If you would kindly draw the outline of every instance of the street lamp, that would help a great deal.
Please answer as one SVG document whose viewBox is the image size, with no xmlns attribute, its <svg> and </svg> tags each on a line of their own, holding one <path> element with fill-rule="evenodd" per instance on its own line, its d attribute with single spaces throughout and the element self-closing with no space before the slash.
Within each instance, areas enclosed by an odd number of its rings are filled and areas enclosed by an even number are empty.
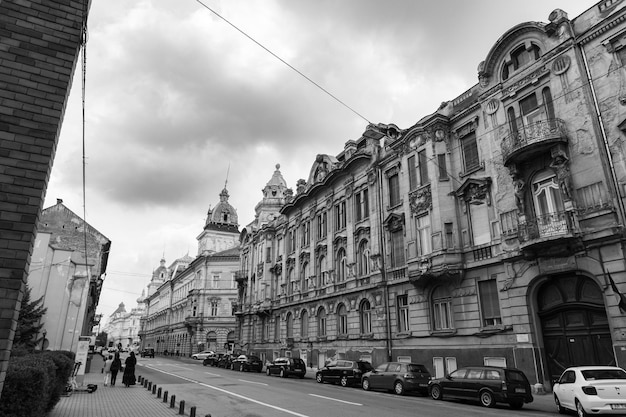
<svg viewBox="0 0 626 417">
<path fill-rule="evenodd" d="M 41 350 L 43 351 L 45 346 L 45 342 L 47 333 L 48 332 L 44 329 L 42 333 L 43 334 Z"/>
</svg>

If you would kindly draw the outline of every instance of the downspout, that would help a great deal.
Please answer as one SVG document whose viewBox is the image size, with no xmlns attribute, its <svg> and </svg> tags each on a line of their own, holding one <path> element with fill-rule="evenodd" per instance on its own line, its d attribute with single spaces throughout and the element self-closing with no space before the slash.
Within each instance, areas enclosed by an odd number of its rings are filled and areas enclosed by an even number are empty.
<svg viewBox="0 0 626 417">
<path fill-rule="evenodd" d="M 597 97 L 584 48 L 577 41 L 575 44 L 580 52 L 582 59 L 588 84 L 590 89 L 591 94 L 597 119 L 599 124 L 605 150 L 609 164 L 609 168 L 613 185 L 616 191 L 616 196 L 620 213 L 620 226 L 623 226 L 626 211 L 624 207 L 624 203 L 622 199 L 619 184 L 615 170 L 614 164 L 602 116 L 600 111 Z M 573 28 L 571 28 L 573 34 Z"/>
<path fill-rule="evenodd" d="M 378 190 L 377 197 L 379 224 L 379 231 L 380 261 L 381 279 L 383 287 L 384 299 L 384 305 L 386 320 L 386 344 L 388 361 L 392 361 L 392 340 L 389 303 L 388 296 L 388 290 L 385 261 L 386 257 L 384 238 L 383 212 L 382 191 L 382 171 L 378 160 L 377 162 L 377 180 Z M 378 146 L 381 146 L 379 141 Z"/>
</svg>

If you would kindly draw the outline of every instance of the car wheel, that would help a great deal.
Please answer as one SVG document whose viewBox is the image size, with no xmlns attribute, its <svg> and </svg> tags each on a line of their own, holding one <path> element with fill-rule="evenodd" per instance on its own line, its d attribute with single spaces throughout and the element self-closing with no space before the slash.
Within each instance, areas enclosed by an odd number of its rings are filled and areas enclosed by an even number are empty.
<svg viewBox="0 0 626 417">
<path fill-rule="evenodd" d="M 266 375 L 269 376 L 271 375 L 270 370 L 269 368 L 266 368 Z"/>
<path fill-rule="evenodd" d="M 587 414 L 582 405 L 577 399 L 576 402 L 576 410 L 578 417 L 587 417 Z"/>
<path fill-rule="evenodd" d="M 370 385 L 369 380 L 368 378 L 364 378 L 362 382 L 362 388 L 367 391 L 371 390 L 370 389 Z"/>
<path fill-rule="evenodd" d="M 439 400 L 443 399 L 442 391 L 440 386 L 438 385 L 433 385 L 430 390 L 430 393 L 431 397 L 435 400 Z"/>
<path fill-rule="evenodd" d="M 322 383 L 324 382 L 323 377 L 321 373 L 317 373 L 319 374 L 316 374 L 316 380 L 318 383 Z"/>
<path fill-rule="evenodd" d="M 479 394 L 480 401 L 483 406 L 486 407 L 490 408 L 495 406 L 495 402 L 493 396 L 493 395 L 490 391 L 484 390 Z"/>
<path fill-rule="evenodd" d="M 404 387 L 402 382 L 400 381 L 396 381 L 394 384 L 394 390 L 395 394 L 399 395 L 403 395 L 404 393 Z"/>
<path fill-rule="evenodd" d="M 348 380 L 347 376 L 342 376 L 340 380 L 340 384 L 343 388 L 344 387 L 348 386 Z"/>
<path fill-rule="evenodd" d="M 566 414 L 567 410 L 561 405 L 560 401 L 556 395 L 554 395 L 554 398 L 558 413 L 561 414 Z"/>
<path fill-rule="evenodd" d="M 523 400 L 519 399 L 515 399 L 517 400 L 511 400 L 509 403 L 510 408 L 513 409 L 518 410 L 522 408 L 524 404 Z"/>
<path fill-rule="evenodd" d="M 281 369 L 280 372 L 279 376 L 282 378 L 285 378 L 286 376 L 284 369 Z"/>
</svg>

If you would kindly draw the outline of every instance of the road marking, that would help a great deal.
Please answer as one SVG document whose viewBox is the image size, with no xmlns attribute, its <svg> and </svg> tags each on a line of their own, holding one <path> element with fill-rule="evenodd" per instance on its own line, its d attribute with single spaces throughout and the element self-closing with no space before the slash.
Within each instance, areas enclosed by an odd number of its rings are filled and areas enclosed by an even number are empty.
<svg viewBox="0 0 626 417">
<path fill-rule="evenodd" d="M 213 376 L 218 376 L 218 377 L 222 375 L 218 374 L 216 374 L 208 372 L 203 372 L 206 374 Z"/>
<path fill-rule="evenodd" d="M 352 405 L 362 406 L 364 404 L 359 403 L 351 402 L 343 400 L 337 399 L 330 397 L 323 396 L 314 394 L 308 394 L 311 396 L 317 397 L 334 401 Z"/>
<path fill-rule="evenodd" d="M 240 379 L 239 380 L 239 381 L 248 383 L 261 385 L 268 386 L 268 384 L 267 383 L 263 383 L 251 381 Z"/>
<path fill-rule="evenodd" d="M 218 387 L 207 384 L 188 378 L 175 374 L 168 372 L 149 366 L 147 366 L 159 372 L 190 382 L 233 396 L 270 408 L 295 416 L 300 417 L 309 417 L 309 416 L 299 413 L 266 403 L 232 392 Z"/>
</svg>

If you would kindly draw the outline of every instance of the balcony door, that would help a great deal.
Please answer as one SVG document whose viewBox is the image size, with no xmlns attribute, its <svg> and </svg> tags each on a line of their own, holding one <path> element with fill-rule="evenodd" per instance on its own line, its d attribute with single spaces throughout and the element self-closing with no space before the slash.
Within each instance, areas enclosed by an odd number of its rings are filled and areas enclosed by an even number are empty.
<svg viewBox="0 0 626 417">
<path fill-rule="evenodd" d="M 567 225 L 561 195 L 556 176 L 552 170 L 545 170 L 538 174 L 534 179 L 532 185 L 533 199 L 539 236 L 546 237 L 563 234 L 567 231 Z"/>
</svg>

